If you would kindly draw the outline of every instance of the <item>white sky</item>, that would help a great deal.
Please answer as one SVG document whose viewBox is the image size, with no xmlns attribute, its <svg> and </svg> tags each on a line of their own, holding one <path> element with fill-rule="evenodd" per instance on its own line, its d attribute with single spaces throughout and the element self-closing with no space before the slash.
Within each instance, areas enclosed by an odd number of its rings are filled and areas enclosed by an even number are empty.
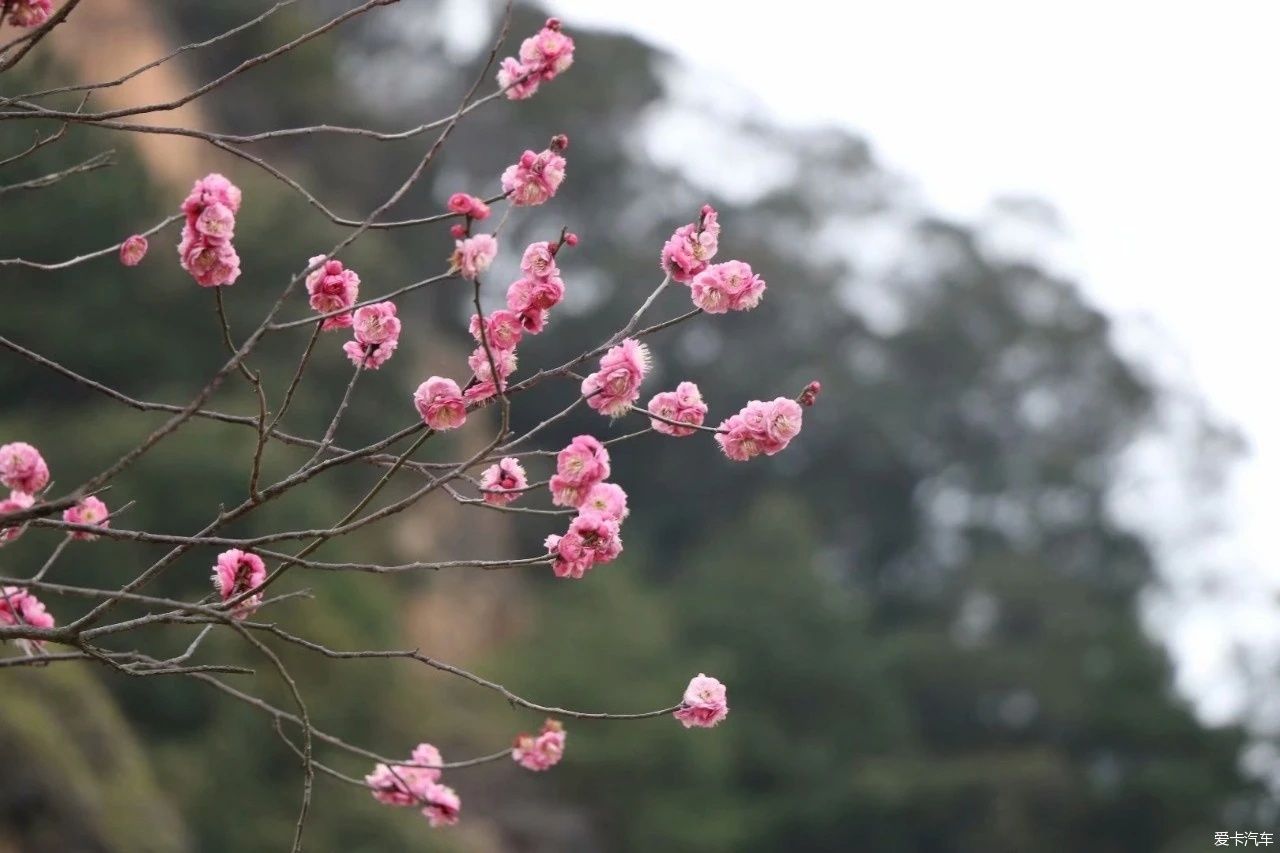
<svg viewBox="0 0 1280 853">
<path fill-rule="evenodd" d="M 917 180 L 926 199 L 946 214 L 972 220 L 995 195 L 1014 193 L 1043 197 L 1060 210 L 1089 298 L 1122 320 L 1121 330 L 1155 327 L 1180 358 L 1162 360 L 1160 370 L 1206 397 L 1214 413 L 1239 427 L 1251 446 L 1231 485 L 1233 518 L 1220 543 L 1184 576 L 1210 568 L 1225 581 L 1213 596 L 1187 585 L 1177 615 L 1157 614 L 1180 660 L 1183 686 L 1198 695 L 1208 718 L 1230 716 L 1240 695 L 1219 689 L 1232 637 L 1280 649 L 1280 562 L 1273 558 L 1269 525 L 1280 498 L 1280 413 L 1275 372 L 1280 363 L 1280 297 L 1275 263 L 1277 208 L 1280 203 L 1280 47 L 1280 4 L 1269 0 L 1194 3 L 1084 0 L 1052 4 L 1010 0 L 900 0 L 876 3 L 649 0 L 630 2 L 550 0 L 567 27 L 605 27 L 638 35 L 751 92 L 775 118 L 788 123 L 836 123 L 863 133 L 887 166 Z M 1195 508 L 1153 504 L 1149 514 L 1193 515 Z M 1181 530 L 1166 536 L 1167 554 L 1176 556 Z"/>
</svg>

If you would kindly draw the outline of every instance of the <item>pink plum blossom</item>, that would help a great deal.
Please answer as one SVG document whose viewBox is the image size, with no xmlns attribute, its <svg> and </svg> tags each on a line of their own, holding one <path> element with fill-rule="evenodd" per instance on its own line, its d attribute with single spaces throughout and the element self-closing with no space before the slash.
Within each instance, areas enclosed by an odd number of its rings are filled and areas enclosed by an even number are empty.
<svg viewBox="0 0 1280 853">
<path fill-rule="evenodd" d="M 8 498 L 0 501 L 0 516 L 9 513 L 20 511 L 31 507 L 35 501 L 34 496 L 18 491 L 11 491 Z M 21 536 L 27 528 L 27 523 L 21 523 L 0 527 L 0 545 L 5 545 Z"/>
<path fill-rule="evenodd" d="M 729 261 L 724 263 L 709 266 L 694 278 L 691 285 L 691 293 L 694 304 L 708 313 L 715 314 L 752 309 L 758 305 L 766 288 L 765 281 L 753 273 L 749 265 L 740 261 Z"/>
<path fill-rule="evenodd" d="M 664 245 L 661 255 L 661 267 L 675 282 L 689 283 L 697 275 L 706 269 L 709 261 L 717 252 L 720 229 L 717 212 L 709 205 L 704 205 L 700 214 L 699 221 L 679 227 Z"/>
<path fill-rule="evenodd" d="M 440 752 L 434 745 L 424 742 L 415 747 L 410 758 L 411 764 L 420 766 L 376 764 L 373 772 L 365 776 L 365 782 L 371 789 L 373 797 L 384 804 L 396 806 L 413 806 L 427 801 L 427 791 L 430 786 L 439 782 L 442 774 L 441 766 L 444 762 Z"/>
<path fill-rule="evenodd" d="M 530 771 L 546 771 L 559 762 L 563 756 L 566 738 L 566 733 L 561 723 L 552 719 L 547 719 L 538 735 L 521 734 L 516 739 L 511 753 L 514 761 Z"/>
<path fill-rule="evenodd" d="M 762 453 L 770 456 L 782 451 L 801 430 L 804 410 L 795 400 L 780 397 L 770 402 L 751 401 L 741 411 L 722 422 L 715 438 L 728 458 L 735 461 L 745 461 Z"/>
<path fill-rule="evenodd" d="M 365 370 L 377 370 L 393 355 L 398 345 L 398 339 L 392 339 L 382 344 L 372 345 L 366 345 L 354 340 L 345 342 L 342 349 L 351 362 Z"/>
<path fill-rule="evenodd" d="M 484 336 L 482 340 L 479 315 L 472 315 L 469 328 L 474 339 L 481 344 L 487 343 L 491 349 L 514 350 L 522 338 L 524 331 L 519 314 L 509 308 L 493 312 L 486 318 L 484 326 Z"/>
<path fill-rule="evenodd" d="M 554 139 L 553 146 L 539 153 L 527 149 L 521 156 L 519 160 L 504 171 L 501 178 L 503 190 L 514 206 L 530 206 L 541 205 L 554 196 L 565 177 L 566 159 L 556 150 Z"/>
<path fill-rule="evenodd" d="M 619 532 L 619 521 L 584 507 L 572 521 L 567 532 L 563 536 L 551 535 L 544 541 L 548 551 L 553 557 L 553 572 L 557 577 L 579 579 L 596 565 L 612 562 L 622 552 L 622 544 Z"/>
<path fill-rule="evenodd" d="M 13 442 L 0 446 L 0 483 L 11 489 L 29 494 L 39 493 L 49 482 L 49 469 L 39 451 L 33 446 L 25 442 Z"/>
<path fill-rule="evenodd" d="M 0 587 L 0 626 L 16 626 L 23 625 L 35 628 L 48 629 L 55 627 L 55 620 L 38 598 L 23 588 L 15 586 Z M 19 639 L 17 643 L 27 655 L 33 654 L 41 648 L 44 643 L 34 640 Z"/>
<path fill-rule="evenodd" d="M 561 25 L 558 19 L 550 18 L 539 32 L 523 41 L 519 51 L 519 58 L 509 57 L 503 59 L 498 74 L 498 82 L 510 100 L 520 100 L 530 98 L 538 89 L 540 84 L 553 79 L 572 65 L 575 47 L 573 39 L 561 32 Z"/>
<path fill-rule="evenodd" d="M 564 282 L 555 274 L 549 274 L 546 278 L 526 277 L 517 280 L 509 286 L 507 294 L 507 307 L 519 316 L 522 327 L 531 334 L 538 334 L 544 327 L 548 311 L 563 299 L 565 291 Z"/>
<path fill-rule="evenodd" d="M 466 421 L 466 408 L 461 389 L 454 380 L 437 376 L 432 376 L 418 387 L 413 396 L 414 403 L 424 422 L 433 430 L 442 431 L 457 428 Z"/>
<path fill-rule="evenodd" d="M 10 24 L 17 27 L 28 28 L 36 27 L 45 23 L 51 15 L 52 9 L 52 0 L 16 0 L 10 11 L 8 20 Z"/>
<path fill-rule="evenodd" d="M 520 266 L 522 271 L 533 279 L 544 280 L 552 276 L 557 276 L 559 271 L 555 261 L 556 252 L 553 244 L 546 241 L 538 241 L 530 244 L 523 253 Z"/>
<path fill-rule="evenodd" d="M 602 358 L 599 369 L 585 378 L 580 388 L 590 407 L 606 415 L 617 417 L 625 413 L 639 396 L 639 386 L 651 367 L 651 361 L 648 346 L 629 337 L 620 344 L 609 349 Z"/>
<path fill-rule="evenodd" d="M 648 411 L 664 419 L 651 418 L 650 422 L 653 429 L 658 432 L 675 437 L 684 437 L 696 433 L 694 427 L 703 425 L 708 409 L 695 382 L 680 382 L 675 391 L 660 392 L 651 399 L 646 407 Z M 677 426 L 665 421 L 673 421 L 690 425 L 689 427 Z"/>
<path fill-rule="evenodd" d="M 63 512 L 63 521 L 69 523 L 105 527 L 109 527 L 109 510 L 105 503 L 94 495 L 86 497 L 74 506 L 67 509 Z M 72 538 L 80 540 L 93 540 L 97 538 L 95 534 L 85 531 L 76 531 L 71 533 Z"/>
<path fill-rule="evenodd" d="M 487 351 L 482 344 L 474 350 L 468 358 L 468 364 L 475 374 L 475 379 L 464 392 L 464 397 L 470 405 L 494 397 L 497 393 L 497 384 L 494 379 L 493 369 L 496 368 L 499 380 L 503 382 L 516 370 L 518 360 L 515 350 L 490 347 Z"/>
<path fill-rule="evenodd" d="M 266 580 L 267 572 L 263 560 L 257 555 L 237 549 L 230 549 L 218 555 L 212 576 L 213 584 L 222 601 L 226 602 L 246 592 L 259 586 Z M 243 620 L 256 611 L 262 602 L 263 594 L 259 591 L 233 606 L 231 613 L 232 618 Z"/>
<path fill-rule="evenodd" d="M 597 439 L 589 435 L 579 435 L 557 454 L 557 472 L 549 479 L 553 503 L 559 506 L 578 507 L 586 500 L 587 495 L 594 486 L 608 478 L 611 471 L 608 451 Z"/>
<path fill-rule="evenodd" d="M 549 18 L 544 26 L 539 32 L 523 41 L 519 51 L 520 62 L 525 68 L 537 70 L 542 82 L 548 82 L 569 68 L 573 64 L 575 44 L 572 38 L 562 33 L 559 18 Z"/>
<path fill-rule="evenodd" d="M 181 264 L 202 287 L 233 285 L 240 273 L 240 259 L 231 243 L 235 227 L 235 216 L 239 209 L 242 198 L 241 190 L 222 175 L 213 172 L 197 181 L 182 206 L 186 219 L 178 249 Z"/>
<path fill-rule="evenodd" d="M 347 342 L 343 348 L 351 362 L 366 369 L 377 369 L 391 357 L 397 347 L 402 326 L 394 302 L 385 301 L 355 309 L 352 320 L 353 331 L 355 340 Z"/>
<path fill-rule="evenodd" d="M 464 215 L 472 219 L 481 220 L 488 218 L 491 212 L 490 207 L 481 198 L 460 192 L 450 196 L 447 206 L 451 212 Z"/>
<path fill-rule="evenodd" d="M 455 250 L 451 258 L 451 264 L 465 279 L 474 280 L 489 267 L 496 256 L 498 246 L 497 241 L 492 234 L 479 234 L 456 241 Z"/>
<path fill-rule="evenodd" d="M 437 783 L 429 783 L 423 793 L 422 799 L 425 803 L 422 813 L 432 827 L 449 826 L 456 824 L 459 819 L 461 804 L 460 798 L 453 789 L 445 785 Z"/>
<path fill-rule="evenodd" d="M 483 471 L 479 480 L 485 502 L 495 506 L 504 506 L 518 499 L 522 490 L 528 487 L 527 475 L 523 467 L 515 457 L 505 457 L 495 464 L 490 466 Z"/>
<path fill-rule="evenodd" d="M 814 406 L 822 388 L 820 381 L 814 380 L 807 384 L 798 397 L 797 401 L 801 406 L 808 407 Z"/>
<path fill-rule="evenodd" d="M 148 238 L 138 233 L 127 238 L 120 247 L 119 256 L 120 261 L 124 266 L 131 267 L 136 266 L 144 259 L 149 247 Z"/>
<path fill-rule="evenodd" d="M 536 93 L 540 85 L 541 79 L 537 69 L 528 67 L 523 64 L 515 57 L 507 57 L 502 60 L 497 76 L 498 83 L 505 91 L 506 97 L 511 100 L 521 100 L 530 98 Z"/>
<path fill-rule="evenodd" d="M 601 482 L 595 485 L 588 491 L 580 509 L 595 511 L 620 523 L 629 515 L 629 509 L 627 505 L 627 496 L 624 490 L 618 484 Z"/>
<path fill-rule="evenodd" d="M 718 680 L 701 673 L 691 680 L 683 696 L 681 706 L 674 712 L 674 716 L 687 728 L 696 727 L 710 728 L 716 725 L 727 717 L 729 710 L 725 685 Z"/>
<path fill-rule="evenodd" d="M 309 259 L 308 267 L 318 265 L 307 275 L 306 282 L 310 306 L 321 315 L 353 307 L 358 298 L 360 278 L 354 270 L 347 269 L 341 261 L 320 256 L 315 256 Z M 321 322 L 322 331 L 350 327 L 353 323 L 353 315 L 349 312 L 327 317 Z"/>
</svg>

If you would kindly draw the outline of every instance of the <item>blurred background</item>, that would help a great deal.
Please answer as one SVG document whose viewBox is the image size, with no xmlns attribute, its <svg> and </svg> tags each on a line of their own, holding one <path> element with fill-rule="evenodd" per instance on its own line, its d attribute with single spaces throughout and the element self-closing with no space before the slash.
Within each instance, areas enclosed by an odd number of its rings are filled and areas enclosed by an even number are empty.
<svg viewBox="0 0 1280 853">
<path fill-rule="evenodd" d="M 519 247 L 569 226 L 583 241 L 562 264 L 569 292 L 549 334 L 522 345 L 520 377 L 617 329 L 657 282 L 660 244 L 707 200 L 722 211 L 722 257 L 747 259 L 771 286 L 759 310 L 684 325 L 655 338 L 653 390 L 698 380 L 715 415 L 822 380 L 825 392 L 786 454 L 730 464 L 707 441 L 643 439 L 615 455 L 615 478 L 632 496 L 623 558 L 574 584 L 541 573 L 442 573 L 426 577 L 289 576 L 317 596 L 280 605 L 276 619 L 336 648 L 420 647 L 542 702 L 635 711 L 673 702 L 691 674 L 712 672 L 728 683 L 733 716 L 714 732 L 687 732 L 673 722 L 570 723 L 567 760 L 537 777 L 504 763 L 449 773 L 465 804 L 460 826 L 433 833 L 415 811 L 386 809 L 358 790 L 318 778 L 307 848 L 319 851 L 1203 851 L 1219 831 L 1276 830 L 1276 572 L 1267 550 L 1277 479 L 1273 262 L 1267 247 L 1278 177 L 1267 4 L 1228 3 L 1210 19 L 1155 4 L 1076 4 L 1060 14 L 1005 2 L 882 4 L 843 12 L 825 4 L 558 3 L 518 5 L 507 53 L 554 12 L 577 41 L 576 66 L 528 101 L 487 106 L 465 120 L 429 175 L 396 210 L 407 216 L 439 211 L 451 191 L 493 194 L 501 168 L 559 131 L 570 135 L 568 180 L 554 201 L 509 221 L 494 280 L 514 278 Z M 184 679 L 122 679 L 90 665 L 62 664 L 36 672 L 0 669 L 0 851 L 273 851 L 288 848 L 299 791 L 298 765 L 261 715 Z M 117 166 L 5 200 L 0 256 L 54 261 L 111 244 L 175 211 L 194 178 L 220 169 L 245 189 L 236 240 L 246 271 L 227 295 L 234 329 L 251 329 L 289 275 L 344 234 L 282 184 L 203 143 L 72 127 L 63 142 L 4 170 L 6 185 L 115 147 Z M 498 7 L 479 0 L 408 0 L 377 11 L 154 122 L 246 133 L 323 122 L 397 130 L 450 112 L 484 60 Z M 0 333 L 138 398 L 181 403 L 224 358 L 210 299 L 177 266 L 166 231 L 136 270 L 108 258 L 52 274 L 5 268 Z M 490 752 L 542 720 L 447 676 L 397 662 L 329 662 L 282 648 L 320 726 L 390 755 L 429 739 L 452 761 Z M 4 82 L 4 92 L 110 77 L 249 20 L 272 3 L 102 0 L 84 6 Z M 37 442 L 64 487 L 95 473 L 157 424 L 9 356 L 0 358 L 0 439 Z M 243 493 L 253 433 L 198 423 L 162 445 L 115 485 L 111 505 L 133 500 L 127 526 L 185 534 Z M 407 394 L 426 374 L 463 375 L 469 290 L 453 283 L 399 300 L 406 331 L 396 358 L 360 385 L 339 439 L 356 447 L 413 421 Z M 463 511 L 443 497 L 325 548 L 322 560 L 528 556 L 551 529 L 536 517 Z M 327 135 L 254 146 L 342 215 L 360 217 L 396 187 L 425 145 Z M 98 109 L 171 98 L 355 4 L 309 0 L 90 101 Z M 372 296 L 439 270 L 453 243 L 442 228 L 370 234 L 348 256 Z M 326 523 L 359 497 L 377 472 L 341 469 L 231 535 Z M 53 579 L 106 586 L 122 584 L 155 550 L 107 541 L 72 545 Z M 344 389 L 350 366 L 328 336 L 287 422 L 318 435 Z M 281 389 L 307 340 L 304 329 L 271 337 L 254 364 Z M 187 597 L 204 590 L 213 554 L 191 553 L 154 589 Z M 0 553 L 6 572 L 30 575 L 57 538 L 34 530 Z M 635 428 L 587 413 L 559 425 L 544 446 Z M 572 401 L 571 386 L 521 399 L 515 425 L 533 425 Z M 255 662 L 234 638 L 203 646 L 206 660 Z M 435 458 L 454 459 L 482 440 L 477 428 L 440 443 Z M 191 638 L 168 630 L 136 639 L 142 647 L 179 652 Z M 31 141 L 28 121 L 3 128 L 5 156 Z M 241 386 L 228 383 L 218 408 L 254 412 Z M 290 472 L 302 457 L 277 449 L 269 471 Z M 684 311 L 683 293 L 669 292 L 654 316 Z M 50 597 L 63 622 L 81 603 Z M 286 695 L 264 677 L 253 686 L 283 703 Z M 368 767 L 328 754 L 348 774 Z"/>
</svg>

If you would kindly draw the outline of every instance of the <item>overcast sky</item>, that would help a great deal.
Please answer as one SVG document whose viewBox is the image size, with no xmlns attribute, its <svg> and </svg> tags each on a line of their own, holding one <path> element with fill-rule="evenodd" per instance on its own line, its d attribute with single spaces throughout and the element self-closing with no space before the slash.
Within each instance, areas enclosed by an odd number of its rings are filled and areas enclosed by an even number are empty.
<svg viewBox="0 0 1280 853">
<path fill-rule="evenodd" d="M 917 181 L 925 198 L 943 212 L 966 220 L 979 216 L 993 196 L 1028 193 L 1051 202 L 1062 214 L 1074 267 L 1091 299 L 1119 319 L 1119 344 L 1156 364 L 1162 375 L 1201 394 L 1216 415 L 1240 428 L 1250 446 L 1232 481 L 1229 526 L 1215 545 L 1187 562 L 1181 525 L 1195 514 L 1194 495 L 1173 493 L 1152 504 L 1147 521 L 1163 528 L 1166 555 L 1184 580 L 1177 609 L 1156 612 L 1180 660 L 1182 685 L 1197 694 L 1208 718 L 1225 719 L 1242 697 L 1222 684 L 1232 639 L 1280 650 L 1280 563 L 1272 557 L 1270 524 L 1280 501 L 1280 405 L 1275 370 L 1280 363 L 1280 298 L 1274 259 L 1280 183 L 1280 131 L 1276 85 L 1280 78 L 1280 2 L 1229 0 L 1212 4 L 1082 1 L 1053 4 L 1008 0 L 900 0 L 875 4 L 734 2 L 551 0 L 567 28 L 592 26 L 625 31 L 672 50 L 689 63 L 746 88 L 778 120 L 791 124 L 837 123 L 867 136 L 883 164 Z M 1208 592 L 1197 580 L 1216 572 L 1220 583 Z"/>
</svg>

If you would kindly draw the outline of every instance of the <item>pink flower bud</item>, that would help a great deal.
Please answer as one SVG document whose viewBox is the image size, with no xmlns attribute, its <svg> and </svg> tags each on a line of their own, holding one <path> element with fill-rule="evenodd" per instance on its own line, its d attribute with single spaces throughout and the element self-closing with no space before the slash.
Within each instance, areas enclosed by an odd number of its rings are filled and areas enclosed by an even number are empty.
<svg viewBox="0 0 1280 853">
<path fill-rule="evenodd" d="M 810 407 L 814 405 L 821 391 L 821 383 L 815 379 L 809 383 L 803 390 L 798 399 L 799 404 L 806 407 Z"/>
</svg>

